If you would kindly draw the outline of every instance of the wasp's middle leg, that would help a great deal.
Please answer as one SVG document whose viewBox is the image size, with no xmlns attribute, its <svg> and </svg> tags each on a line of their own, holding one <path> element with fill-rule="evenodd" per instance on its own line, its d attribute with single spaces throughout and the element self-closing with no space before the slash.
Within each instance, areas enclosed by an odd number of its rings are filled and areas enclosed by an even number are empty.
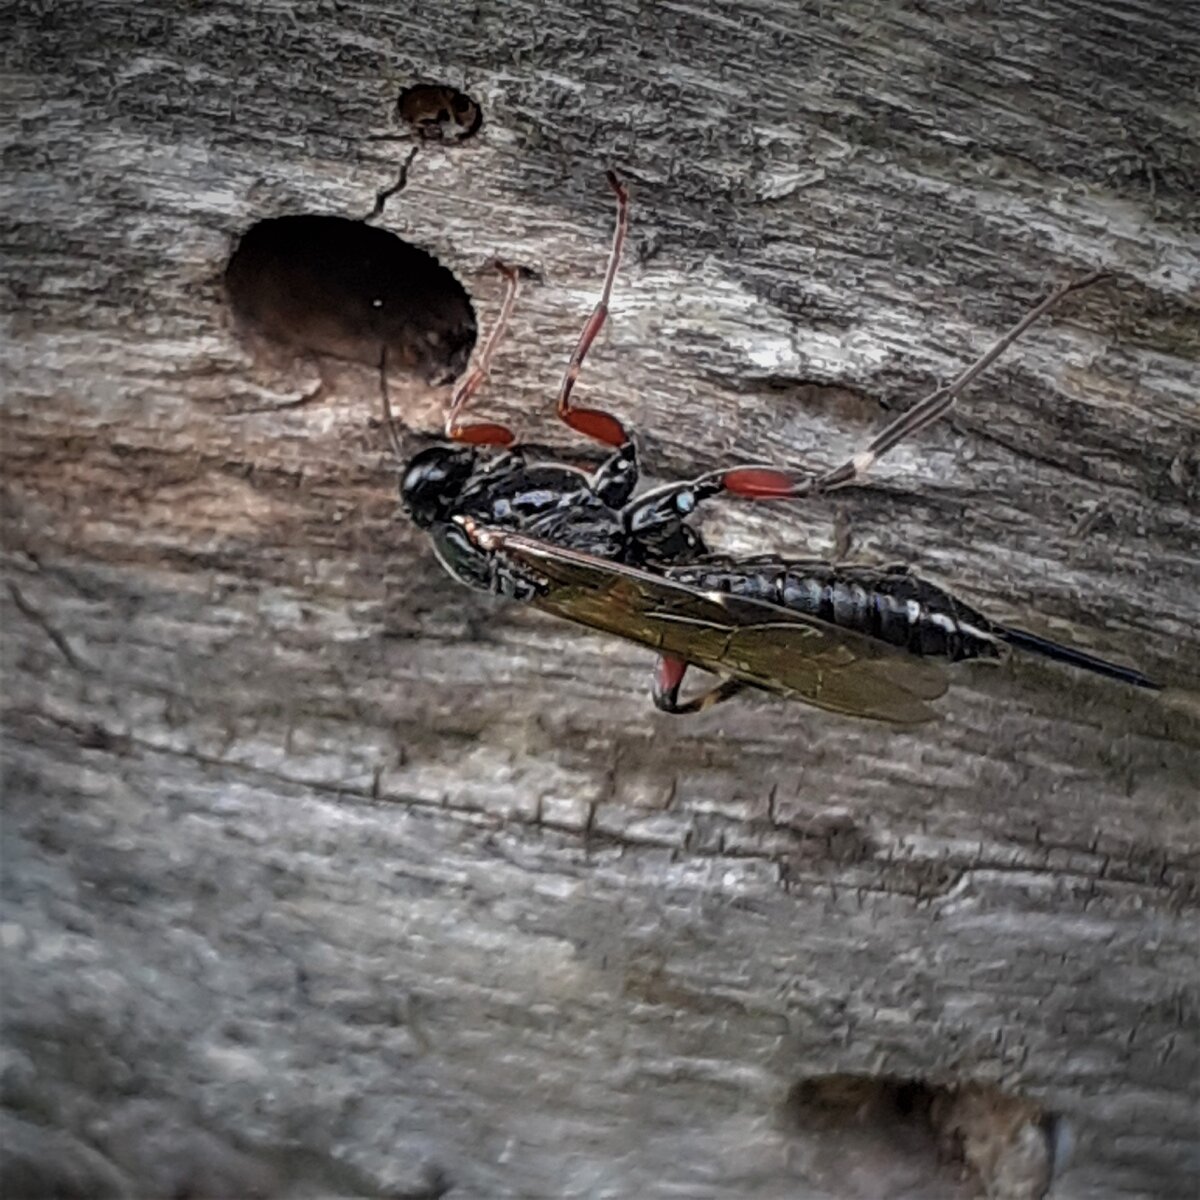
<svg viewBox="0 0 1200 1200">
<path fill-rule="evenodd" d="M 605 504 L 614 509 L 623 508 L 630 500 L 639 480 L 640 474 L 635 445 L 632 441 L 627 441 L 605 460 L 593 474 L 591 482 L 591 491 Z"/>
</svg>

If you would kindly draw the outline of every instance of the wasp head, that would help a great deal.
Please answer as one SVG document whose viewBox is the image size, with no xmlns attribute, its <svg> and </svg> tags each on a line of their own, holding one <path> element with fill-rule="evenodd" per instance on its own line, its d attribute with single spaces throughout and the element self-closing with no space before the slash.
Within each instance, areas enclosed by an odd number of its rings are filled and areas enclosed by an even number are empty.
<svg viewBox="0 0 1200 1200">
<path fill-rule="evenodd" d="M 462 489 L 474 472 L 477 460 L 477 453 L 473 448 L 438 445 L 423 450 L 408 461 L 400 486 L 400 495 L 403 506 L 416 524 L 424 529 L 447 520 L 453 513 Z"/>
</svg>

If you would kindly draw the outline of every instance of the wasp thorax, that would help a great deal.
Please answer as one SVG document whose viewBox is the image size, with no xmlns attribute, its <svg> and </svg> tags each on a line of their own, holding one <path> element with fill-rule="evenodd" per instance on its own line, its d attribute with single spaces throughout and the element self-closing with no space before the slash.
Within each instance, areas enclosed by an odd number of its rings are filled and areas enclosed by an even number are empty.
<svg viewBox="0 0 1200 1200">
<path fill-rule="evenodd" d="M 403 505 L 416 524 L 424 527 L 449 519 L 463 487 L 474 472 L 477 457 L 474 449 L 467 447 L 433 446 L 417 454 L 408 462 L 400 486 L 400 496 Z"/>
</svg>

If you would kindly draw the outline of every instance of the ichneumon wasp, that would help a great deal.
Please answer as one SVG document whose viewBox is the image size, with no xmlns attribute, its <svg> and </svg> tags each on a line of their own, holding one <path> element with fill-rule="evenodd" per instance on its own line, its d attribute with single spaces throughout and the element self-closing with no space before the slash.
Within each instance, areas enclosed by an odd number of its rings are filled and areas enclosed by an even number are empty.
<svg viewBox="0 0 1200 1200">
<path fill-rule="evenodd" d="M 400 486 L 402 504 L 415 523 L 427 532 L 447 572 L 469 586 L 527 602 L 582 625 L 646 645 L 659 653 L 651 691 L 657 707 L 672 714 L 698 712 L 749 687 L 839 712 L 908 726 L 936 716 L 927 703 L 946 691 L 947 679 L 935 660 L 999 659 L 1016 647 L 1143 688 L 1159 686 L 1137 671 L 998 623 L 908 570 L 772 557 L 738 559 L 712 554 L 690 519 L 702 503 L 721 495 L 766 500 L 823 495 L 860 481 L 884 453 L 949 411 L 959 393 L 1038 319 L 1068 295 L 1105 277 L 1098 272 L 1059 288 L 1029 312 L 963 373 L 896 418 L 852 458 L 824 474 L 807 475 L 766 465 L 736 466 L 635 494 L 640 477 L 636 447 L 626 427 L 612 413 L 573 404 L 572 392 L 587 353 L 605 322 L 628 225 L 628 193 L 611 170 L 607 177 L 617 201 L 617 221 L 601 294 L 578 340 L 557 394 L 556 415 L 575 431 L 611 448 L 609 456 L 592 475 L 563 463 L 529 460 L 506 425 L 462 420 L 465 409 L 484 384 L 519 291 L 519 271 L 498 262 L 507 285 L 499 316 L 473 368 L 456 388 L 445 422 L 445 443 L 423 450 L 407 461 Z M 689 701 L 679 697 L 688 666 L 704 668 L 720 677 L 717 684 Z M 383 370 L 381 374 L 385 424 L 402 462 Z"/>
</svg>

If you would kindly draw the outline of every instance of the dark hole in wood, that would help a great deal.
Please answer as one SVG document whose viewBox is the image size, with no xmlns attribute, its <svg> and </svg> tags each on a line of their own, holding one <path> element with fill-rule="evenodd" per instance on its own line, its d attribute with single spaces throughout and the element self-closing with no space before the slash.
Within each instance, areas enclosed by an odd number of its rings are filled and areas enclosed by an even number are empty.
<svg viewBox="0 0 1200 1200">
<path fill-rule="evenodd" d="M 298 354 L 325 356 L 377 367 L 385 350 L 389 371 L 402 369 L 433 383 L 448 382 L 464 370 L 478 332 L 470 297 L 458 279 L 431 254 L 378 227 L 343 217 L 307 214 L 273 218 L 258 222 L 244 233 L 225 270 L 225 285 L 234 316 L 246 332 Z"/>
<path fill-rule="evenodd" d="M 477 133 L 482 123 L 482 111 L 477 101 L 450 85 L 422 83 L 407 87 L 397 99 L 397 117 L 412 128 L 424 140 L 448 142 L 463 141 Z"/>
<path fill-rule="evenodd" d="M 859 1196 L 862 1186 L 879 1188 L 882 1195 L 904 1178 L 903 1195 L 924 1166 L 929 1188 L 941 1174 L 948 1195 L 960 1196 L 964 1165 L 978 1186 L 974 1194 L 1007 1196 L 1012 1200 L 1040 1200 L 1069 1154 L 1069 1131 L 1056 1115 L 1044 1112 L 1035 1102 L 987 1084 L 944 1085 L 892 1076 L 833 1074 L 806 1078 L 793 1085 L 782 1108 L 788 1130 L 806 1137 L 825 1153 L 826 1165 L 836 1170 L 854 1163 L 861 1173 L 847 1194 Z"/>
<path fill-rule="evenodd" d="M 909 1122 L 929 1133 L 929 1115 L 934 1093 L 929 1087 L 917 1081 L 896 1078 L 847 1075 L 825 1075 L 802 1080 L 791 1089 L 786 1104 L 787 1115 L 796 1128 L 813 1129 L 837 1129 L 897 1122 Z"/>
</svg>

